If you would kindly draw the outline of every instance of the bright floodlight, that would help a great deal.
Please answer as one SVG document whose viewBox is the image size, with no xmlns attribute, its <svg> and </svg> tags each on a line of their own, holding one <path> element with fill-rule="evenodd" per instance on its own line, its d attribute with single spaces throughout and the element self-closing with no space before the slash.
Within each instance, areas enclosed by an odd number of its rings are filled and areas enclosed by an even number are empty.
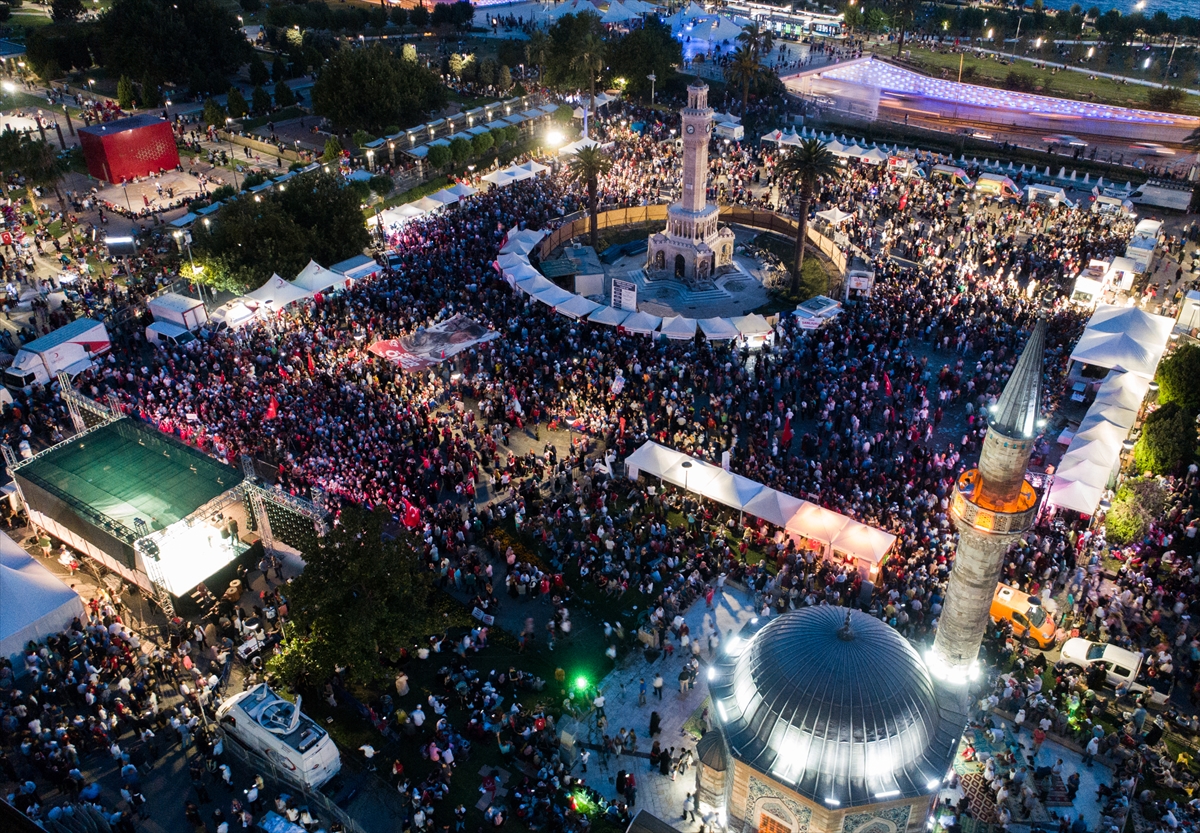
<svg viewBox="0 0 1200 833">
<path fill-rule="evenodd" d="M 551 130 L 546 135 L 546 141 L 549 146 L 558 147 L 564 142 L 564 136 L 560 131 L 556 130 Z"/>
</svg>

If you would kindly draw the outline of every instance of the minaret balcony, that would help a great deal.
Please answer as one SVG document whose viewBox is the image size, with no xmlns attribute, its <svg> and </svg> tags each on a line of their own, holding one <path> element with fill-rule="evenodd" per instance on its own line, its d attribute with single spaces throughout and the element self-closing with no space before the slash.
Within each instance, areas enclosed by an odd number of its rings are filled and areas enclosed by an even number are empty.
<svg viewBox="0 0 1200 833">
<path fill-rule="evenodd" d="M 951 507 L 951 511 L 957 525 L 973 527 L 977 530 L 999 534 L 1015 534 L 1031 526 L 1036 512 L 1038 497 L 1032 485 L 1027 481 L 1023 481 L 1017 497 L 1007 501 L 996 501 L 989 496 L 985 485 L 978 469 L 971 469 L 963 474 L 957 482 Z"/>
</svg>

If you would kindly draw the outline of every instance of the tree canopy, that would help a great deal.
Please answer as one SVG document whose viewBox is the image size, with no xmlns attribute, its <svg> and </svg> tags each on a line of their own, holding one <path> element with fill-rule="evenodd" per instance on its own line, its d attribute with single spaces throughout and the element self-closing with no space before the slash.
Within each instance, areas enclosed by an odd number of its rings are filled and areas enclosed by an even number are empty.
<svg viewBox="0 0 1200 833">
<path fill-rule="evenodd" d="M 361 253 L 369 241 L 358 198 L 338 175 L 315 171 L 289 181 L 285 190 L 273 189 L 253 197 L 245 195 L 224 205 L 211 224 L 196 224 L 193 248 L 204 282 L 222 289 L 239 292 L 260 285 L 273 274 L 295 275 L 312 259 L 327 266 Z"/>
<path fill-rule="evenodd" d="M 398 57 L 393 51 L 379 43 L 363 49 L 343 49 L 336 53 L 322 69 L 312 92 L 313 107 L 318 114 L 328 118 L 339 128 L 362 129 L 379 135 L 390 125 L 409 126 L 423 121 L 427 113 L 445 104 L 446 93 L 440 79 L 426 68 Z"/>
<path fill-rule="evenodd" d="M 1159 403 L 1175 402 L 1191 413 L 1200 413 L 1200 346 L 1186 343 L 1161 362 L 1157 370 L 1155 378 L 1159 385 L 1158 399 Z"/>
<path fill-rule="evenodd" d="M 1196 428 L 1193 414 L 1174 402 L 1168 402 L 1149 414 L 1144 422 L 1142 434 L 1134 449 L 1135 464 L 1139 472 L 1151 472 L 1155 474 L 1171 474 L 1190 462 L 1195 455 L 1196 445 Z"/>
<path fill-rule="evenodd" d="M 649 17 L 644 25 L 609 40 L 609 66 L 614 76 L 625 79 L 627 83 L 626 89 L 631 93 L 648 99 L 651 91 L 651 83 L 646 76 L 655 74 L 657 90 L 662 90 L 674 74 L 674 66 L 682 64 L 682 44 L 672 36 L 669 27 L 656 17 Z"/>
<path fill-rule="evenodd" d="M 289 600 L 293 625 L 280 655 L 268 669 L 294 687 L 329 678 L 337 667 L 345 667 L 348 680 L 368 684 L 391 676 L 384 664 L 440 626 L 428 614 L 433 589 L 432 574 L 422 567 L 407 538 L 384 540 L 381 533 L 392 516 L 383 506 L 372 512 L 348 505 L 342 511 L 337 525 L 320 541 L 314 552 L 305 552 L 305 570 L 292 583 Z"/>
</svg>

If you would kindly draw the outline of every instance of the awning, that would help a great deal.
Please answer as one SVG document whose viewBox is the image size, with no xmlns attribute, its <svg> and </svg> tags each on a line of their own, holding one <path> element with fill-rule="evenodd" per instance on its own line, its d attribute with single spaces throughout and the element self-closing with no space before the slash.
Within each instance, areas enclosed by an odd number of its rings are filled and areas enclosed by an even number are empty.
<svg viewBox="0 0 1200 833">
<path fill-rule="evenodd" d="M 616 309 L 610 306 L 602 306 L 591 313 L 588 318 L 589 322 L 611 326 L 619 326 L 630 317 L 632 313 L 627 310 Z"/>
<path fill-rule="evenodd" d="M 533 297 L 539 301 L 553 308 L 565 303 L 578 296 L 566 290 L 556 286 L 552 286 L 534 294 Z"/>
<path fill-rule="evenodd" d="M 736 339 L 740 336 L 740 332 L 728 318 L 715 317 L 698 320 L 698 324 L 705 337 L 711 341 Z"/>
<path fill-rule="evenodd" d="M 785 525 L 786 530 L 826 544 L 831 544 L 838 534 L 851 520 L 845 516 L 814 503 L 806 502 Z"/>
<path fill-rule="evenodd" d="M 697 323 L 695 319 L 676 315 L 663 319 L 659 331 L 668 338 L 674 340 L 685 340 L 694 338 L 696 334 Z"/>
<path fill-rule="evenodd" d="M 559 313 L 575 319 L 583 318 L 589 315 L 594 311 L 601 307 L 601 305 L 582 296 L 578 295 L 572 295 L 571 300 L 559 304 L 555 306 L 555 310 Z"/>
<path fill-rule="evenodd" d="M 1104 490 L 1100 488 L 1076 481 L 1056 478 L 1051 487 L 1048 502 L 1052 505 L 1076 511 L 1086 515 L 1094 515 L 1104 494 Z"/>
<path fill-rule="evenodd" d="M 770 333 L 772 329 L 763 316 L 755 313 L 747 315 L 734 317 L 730 319 L 731 323 L 737 328 L 738 332 L 744 336 L 748 336 L 765 335 Z"/>
<path fill-rule="evenodd" d="M 743 507 L 745 512 L 780 527 L 785 527 L 788 521 L 805 505 L 805 501 L 786 494 L 772 488 L 764 488 Z"/>
</svg>

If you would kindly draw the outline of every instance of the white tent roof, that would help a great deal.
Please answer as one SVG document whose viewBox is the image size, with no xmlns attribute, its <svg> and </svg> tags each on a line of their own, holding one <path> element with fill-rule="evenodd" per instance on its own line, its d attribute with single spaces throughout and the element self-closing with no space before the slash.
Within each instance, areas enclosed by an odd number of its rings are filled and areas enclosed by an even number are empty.
<svg viewBox="0 0 1200 833">
<path fill-rule="evenodd" d="M 772 329 L 763 316 L 756 313 L 752 313 L 747 315 L 732 317 L 730 321 L 742 335 L 763 335 L 771 332 Z"/>
<path fill-rule="evenodd" d="M 640 311 L 633 313 L 621 323 L 621 327 L 627 331 L 640 334 L 650 334 L 657 330 L 663 321 L 661 317 Z"/>
<path fill-rule="evenodd" d="M 886 163 L 889 157 L 888 154 L 877 148 L 872 148 L 862 153 L 859 157 L 862 161 L 875 165 Z"/>
<path fill-rule="evenodd" d="M 1120 446 L 1128 434 L 1128 429 L 1101 421 L 1085 429 L 1082 428 L 1075 434 L 1071 444 L 1074 445 L 1075 441 L 1098 441 L 1116 449 Z"/>
<path fill-rule="evenodd" d="M 446 188 L 430 194 L 428 198 L 442 205 L 448 205 L 458 202 L 460 198 L 451 188 Z"/>
<path fill-rule="evenodd" d="M 8 658 L 23 651 L 26 643 L 60 632 L 70 624 L 72 619 L 83 614 L 83 604 L 78 594 L 27 553 L 5 533 L 0 533 L 0 601 L 0 656 Z M 22 663 L 15 663 L 14 668 L 22 668 Z"/>
<path fill-rule="evenodd" d="M 1104 492 L 1103 489 L 1080 482 L 1064 479 L 1056 478 L 1051 487 L 1048 502 L 1052 505 L 1077 511 L 1087 515 L 1094 515 Z"/>
<path fill-rule="evenodd" d="M 501 268 L 502 270 L 520 265 L 528 265 L 529 263 L 527 256 L 512 252 L 499 255 L 496 261 L 497 266 Z"/>
<path fill-rule="evenodd" d="M 695 337 L 697 324 L 696 319 L 676 315 L 663 319 L 659 329 L 662 334 L 673 340 L 687 340 Z"/>
<path fill-rule="evenodd" d="M 587 147 L 596 147 L 601 143 L 589 137 L 585 137 L 562 147 L 559 151 L 559 155 L 574 155 L 580 149 Z"/>
<path fill-rule="evenodd" d="M 765 489 L 762 484 L 739 475 L 722 470 L 720 470 L 707 486 L 704 493 L 706 497 L 740 510 L 744 509 L 748 502 Z"/>
<path fill-rule="evenodd" d="M 832 225 L 838 225 L 854 216 L 852 212 L 846 212 L 835 206 L 824 211 L 816 212 L 816 216 L 826 221 Z"/>
<path fill-rule="evenodd" d="M 415 208 L 423 212 L 430 212 L 444 207 L 444 203 L 431 198 L 431 196 L 426 196 L 410 204 Z"/>
<path fill-rule="evenodd" d="M 379 214 L 379 221 L 386 226 L 394 225 L 408 221 L 415 217 L 422 216 L 425 212 L 411 203 L 407 203 L 402 205 L 386 209 Z"/>
<path fill-rule="evenodd" d="M 1104 464 L 1110 463 L 1114 459 L 1112 446 L 1102 441 L 1090 441 L 1084 440 L 1077 443 L 1072 442 L 1067 451 L 1060 460 L 1059 469 L 1069 465 L 1073 462 L 1087 461 Z"/>
<path fill-rule="evenodd" d="M 830 545 L 841 530 L 850 522 L 849 518 L 834 511 L 826 509 L 814 503 L 804 502 L 803 506 L 785 524 L 786 530 Z"/>
<path fill-rule="evenodd" d="M 449 193 L 461 198 L 473 195 L 478 192 L 472 187 L 462 183 L 457 183 L 444 190 Z"/>
<path fill-rule="evenodd" d="M 715 317 L 699 319 L 698 323 L 706 338 L 713 341 L 735 339 L 741 334 L 735 325 L 728 318 Z"/>
<path fill-rule="evenodd" d="M 1174 324 L 1173 319 L 1148 313 L 1135 307 L 1100 305 L 1095 311 L 1071 356 L 1072 360 L 1095 366 L 1135 373 L 1152 378 L 1167 343 Z"/>
<path fill-rule="evenodd" d="M 1173 326 L 1172 320 L 1163 316 L 1154 315 L 1136 307 L 1128 307 L 1112 305 L 1100 305 L 1087 324 L 1086 330 L 1094 332 L 1117 333 L 1124 333 L 1141 342 L 1155 343 L 1160 341 L 1165 345 Z"/>
<path fill-rule="evenodd" d="M 742 24 L 722 15 L 706 15 L 682 25 L 682 33 L 690 38 L 711 41 L 734 41 L 742 31 Z"/>
<path fill-rule="evenodd" d="M 876 528 L 848 519 L 847 523 L 839 532 L 831 544 L 836 551 L 847 553 L 857 558 L 866 560 L 876 564 L 883 560 L 896 540 L 895 536 Z"/>
<path fill-rule="evenodd" d="M 601 17 L 601 22 L 607 24 L 618 23 L 637 18 L 639 14 L 630 10 L 621 4 L 620 0 L 613 0 L 608 9 Z"/>
<path fill-rule="evenodd" d="M 601 324 L 614 327 L 619 326 L 632 315 L 631 311 L 619 309 L 609 306 L 601 306 L 590 314 L 588 320 L 593 323 Z"/>
<path fill-rule="evenodd" d="M 308 264 L 291 283 L 298 288 L 310 293 L 323 292 L 340 283 L 342 276 L 322 267 L 314 261 L 310 260 Z"/>
<path fill-rule="evenodd" d="M 719 474 L 726 474 L 723 469 L 700 460 L 683 455 L 683 459 L 677 462 L 660 475 L 663 480 L 690 491 L 705 495 L 710 484 Z M 683 466 L 686 461 L 691 466 Z"/>
<path fill-rule="evenodd" d="M 1124 408 L 1139 409 L 1149 389 L 1150 379 L 1138 374 L 1121 373 L 1113 374 L 1100 385 L 1094 404 L 1115 405 Z"/>
<path fill-rule="evenodd" d="M 517 287 L 528 294 L 533 295 L 551 289 L 558 289 L 557 285 L 550 281 L 539 273 L 520 280 L 517 283 Z"/>
<path fill-rule="evenodd" d="M 526 171 L 535 175 L 549 170 L 549 167 L 533 160 L 530 160 L 523 164 L 513 166 L 508 170 L 513 170 Z"/>
<path fill-rule="evenodd" d="M 502 269 L 503 275 L 510 280 L 510 283 L 515 283 L 519 285 L 532 279 L 540 279 L 546 281 L 539 271 L 527 262 L 514 265 Z M 548 287 L 539 283 L 539 288 L 535 292 Z"/>
<path fill-rule="evenodd" d="M 295 286 L 276 274 L 263 285 L 246 296 L 260 303 L 269 305 L 276 309 L 280 309 L 294 302 L 309 298 L 313 293 Z"/>
<path fill-rule="evenodd" d="M 635 467 L 655 476 L 659 476 L 686 455 L 651 441 L 647 441 L 628 456 L 625 461 L 628 466 Z"/>
<path fill-rule="evenodd" d="M 596 310 L 601 307 L 601 305 L 577 294 L 573 294 L 570 300 L 556 305 L 556 311 L 569 317 L 577 319 L 586 317 Z"/>
<path fill-rule="evenodd" d="M 771 488 L 764 488 L 746 503 L 743 508 L 747 513 L 780 527 L 784 527 L 787 523 L 804 505 L 804 501 Z"/>
<path fill-rule="evenodd" d="M 776 129 L 761 136 L 761 141 L 776 143 L 779 143 L 783 136 L 782 130 Z"/>
<path fill-rule="evenodd" d="M 1079 481 L 1094 486 L 1105 488 L 1113 471 L 1114 465 L 1105 465 L 1099 462 L 1077 458 L 1066 459 L 1065 455 L 1063 460 L 1055 474 L 1056 478 Z"/>
<path fill-rule="evenodd" d="M 1078 430 L 1083 431 L 1095 424 L 1106 422 L 1127 429 L 1131 428 L 1136 420 L 1137 412 L 1131 409 L 1123 408 L 1116 405 L 1100 403 L 1091 405 Z"/>
<path fill-rule="evenodd" d="M 557 286 L 553 286 L 533 294 L 533 297 L 551 307 L 556 307 L 569 301 L 573 298 L 578 297 L 564 289 Z"/>
<path fill-rule="evenodd" d="M 489 173 L 482 176 L 481 180 L 492 183 L 497 186 L 506 186 L 518 180 L 507 169 Z"/>
<path fill-rule="evenodd" d="M 533 250 L 536 246 L 548 233 L 544 230 L 533 230 L 529 229 L 518 231 L 515 227 L 508 232 L 506 243 L 500 250 L 501 254 L 513 252 L 526 255 Z"/>
</svg>

